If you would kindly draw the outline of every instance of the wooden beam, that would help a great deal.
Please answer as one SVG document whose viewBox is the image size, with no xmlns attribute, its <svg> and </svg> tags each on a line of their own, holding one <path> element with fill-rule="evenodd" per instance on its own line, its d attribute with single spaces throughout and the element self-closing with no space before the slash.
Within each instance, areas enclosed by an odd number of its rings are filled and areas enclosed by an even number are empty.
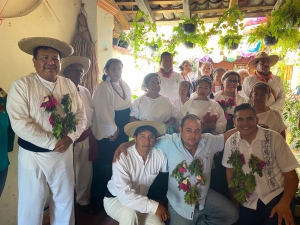
<svg viewBox="0 0 300 225">
<path fill-rule="evenodd" d="M 182 9 L 152 9 L 152 12 L 155 13 L 177 13 L 184 12 L 184 10 Z M 121 11 L 125 14 L 136 14 L 138 10 L 134 10 L 128 9 L 130 10 L 125 9 L 127 10 L 123 10 Z"/>
<path fill-rule="evenodd" d="M 120 11 L 119 7 L 112 2 L 107 0 L 98 0 L 97 5 L 104 10 L 112 15 L 116 15 L 118 11 Z"/>
<path fill-rule="evenodd" d="M 143 11 L 148 17 L 150 21 L 150 22 L 155 23 L 155 21 L 156 21 L 151 9 L 149 4 L 148 1 L 149 0 L 136 0 L 136 2 L 138 6 L 139 10 Z"/>
<path fill-rule="evenodd" d="M 275 5 L 274 6 L 273 10 L 271 11 L 273 12 L 281 7 L 285 2 L 285 0 L 277 0 Z"/>
<path fill-rule="evenodd" d="M 229 8 L 233 7 L 233 6 L 238 4 L 238 0 L 230 0 L 229 4 Z"/>
<path fill-rule="evenodd" d="M 192 10 L 191 12 L 192 14 L 203 13 L 212 13 L 217 12 L 215 13 L 220 13 L 224 11 L 224 8 L 220 8 L 222 9 L 213 9 L 197 10 Z M 258 9 L 257 6 L 247 6 L 243 7 L 240 7 L 240 10 L 244 11 L 247 10 L 256 10 Z M 269 10 L 273 9 L 273 6 L 269 6 L 265 5 L 267 6 L 261 6 L 260 5 L 259 10 Z"/>
<path fill-rule="evenodd" d="M 150 4 L 148 5 L 152 5 L 167 4 L 182 4 L 182 1 L 180 0 L 172 0 L 156 1 L 151 0 L 147 2 Z M 116 4 L 119 5 L 127 5 L 131 6 L 133 5 L 137 5 L 137 2 L 127 1 L 117 1 Z"/>
<path fill-rule="evenodd" d="M 183 7 L 184 13 L 183 11 L 183 15 L 185 18 L 189 18 L 191 17 L 191 13 L 190 8 L 189 0 L 182 0 Z"/>
</svg>

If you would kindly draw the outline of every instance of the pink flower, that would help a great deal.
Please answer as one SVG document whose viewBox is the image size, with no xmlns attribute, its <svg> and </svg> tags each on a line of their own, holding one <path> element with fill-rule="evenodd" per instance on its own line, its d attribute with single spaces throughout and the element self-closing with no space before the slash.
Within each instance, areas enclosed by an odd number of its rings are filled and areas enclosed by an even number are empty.
<svg viewBox="0 0 300 225">
<path fill-rule="evenodd" d="M 226 111 L 225 114 L 225 116 L 226 120 L 230 120 L 232 117 L 230 115 L 230 113 L 229 115 Z"/>
<path fill-rule="evenodd" d="M 181 189 L 186 192 L 189 191 L 189 187 L 190 185 L 189 181 L 189 177 L 185 177 L 187 178 L 183 180 L 179 185 L 179 189 Z"/>
<path fill-rule="evenodd" d="M 54 119 L 51 115 L 49 118 L 49 121 L 52 127 L 54 127 Z"/>
<path fill-rule="evenodd" d="M 267 164 L 263 161 L 260 161 L 259 169 L 262 170 L 263 170 L 263 169 L 266 165 Z"/>
<path fill-rule="evenodd" d="M 246 196 L 246 198 L 251 198 L 249 197 L 253 194 L 251 193 L 247 193 Z"/>
<path fill-rule="evenodd" d="M 178 169 L 180 173 L 184 173 L 188 170 L 186 168 L 182 167 L 181 167 Z"/>
<path fill-rule="evenodd" d="M 243 166 L 245 163 L 246 165 L 245 159 L 243 154 L 240 154 Z"/>
</svg>

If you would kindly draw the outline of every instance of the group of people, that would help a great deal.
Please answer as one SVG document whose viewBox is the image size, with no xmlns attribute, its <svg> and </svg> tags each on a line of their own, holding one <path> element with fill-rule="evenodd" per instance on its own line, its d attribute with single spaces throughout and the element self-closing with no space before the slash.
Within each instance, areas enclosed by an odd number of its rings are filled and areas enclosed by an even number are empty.
<svg viewBox="0 0 300 225">
<path fill-rule="evenodd" d="M 171 225 L 206 224 L 260 224 L 280 224 L 282 219 L 287 224 L 293 224 L 293 200 L 298 184 L 298 178 L 295 170 L 299 165 L 285 141 L 285 126 L 281 117 L 285 95 L 281 79 L 270 72 L 270 67 L 278 62 L 278 56 L 270 56 L 263 52 L 249 62 L 248 67 L 255 70 L 255 74 L 244 78 L 245 70 L 234 72 L 219 68 L 214 71 L 211 63 L 202 63 L 201 76 L 193 80 L 188 76 L 192 66 L 189 61 L 184 61 L 180 67 L 181 73 L 173 72 L 173 56 L 166 51 L 161 55 L 159 72 L 145 75 L 141 88 L 146 93 L 133 101 L 130 87 L 122 78 L 123 64 L 121 60 L 113 58 L 106 62 L 102 79 L 93 94 L 81 85 L 84 74 L 89 70 L 90 60 L 84 57 L 72 56 L 73 48 L 67 43 L 51 38 L 32 37 L 23 39 L 19 43 L 20 50 L 33 56 L 33 62 L 36 72 L 14 81 L 7 97 L 0 96 L 3 105 L 6 118 L 5 128 L 7 133 L 4 147 L 6 151 L 5 162 L 0 164 L 6 177 L 8 163 L 7 150 L 12 150 L 10 125 L 19 138 L 18 181 L 19 192 L 18 213 L 18 224 L 41 224 L 47 193 L 51 193 L 49 203 L 51 224 L 74 224 L 74 193 L 77 207 L 88 213 L 94 212 L 94 204 L 99 207 L 104 206 L 108 215 L 122 224 L 163 224 L 167 220 Z"/>
</svg>

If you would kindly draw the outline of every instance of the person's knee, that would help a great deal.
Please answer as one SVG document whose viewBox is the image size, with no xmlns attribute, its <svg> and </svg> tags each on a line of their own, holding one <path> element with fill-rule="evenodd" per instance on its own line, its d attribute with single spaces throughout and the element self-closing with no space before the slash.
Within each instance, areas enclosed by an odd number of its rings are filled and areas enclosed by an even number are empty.
<svg viewBox="0 0 300 225">
<path fill-rule="evenodd" d="M 120 219 L 119 223 L 120 221 L 124 221 L 126 220 L 129 225 L 129 221 L 131 225 L 132 224 L 138 224 L 137 221 L 138 223 L 138 218 L 137 211 L 133 209 L 129 208 L 126 207 L 126 209 L 125 207 L 123 211 L 122 209 L 122 212 L 119 218 L 120 218 Z"/>
<path fill-rule="evenodd" d="M 230 212 L 230 215 L 228 215 L 229 220 L 231 220 L 230 223 L 231 224 L 232 224 L 238 221 L 239 217 L 239 210 L 235 207 L 234 206 Z"/>
</svg>

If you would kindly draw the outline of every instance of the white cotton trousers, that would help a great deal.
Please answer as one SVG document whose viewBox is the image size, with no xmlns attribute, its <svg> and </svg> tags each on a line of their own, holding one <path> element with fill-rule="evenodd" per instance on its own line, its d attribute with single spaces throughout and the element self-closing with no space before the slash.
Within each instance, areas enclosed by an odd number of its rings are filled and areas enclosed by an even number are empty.
<svg viewBox="0 0 300 225">
<path fill-rule="evenodd" d="M 90 203 L 91 193 L 92 171 L 93 173 L 92 162 L 88 160 L 89 154 L 89 138 L 87 138 L 83 141 L 75 144 L 74 149 L 74 165 L 75 181 L 75 185 L 76 201 L 81 205 L 87 205 Z"/>
<path fill-rule="evenodd" d="M 49 209 L 50 213 L 50 221 L 51 225 L 74 225 L 75 221 L 74 214 L 74 182 L 73 159 L 73 150 L 71 145 L 64 153 L 54 152 L 32 152 L 19 147 L 18 164 L 18 186 L 19 190 L 18 205 L 18 225 L 41 225 L 42 223 L 44 208 L 49 189 L 50 195 Z"/>
<path fill-rule="evenodd" d="M 119 222 L 119 225 L 164 225 L 164 223 L 161 223 L 159 218 L 156 215 L 147 213 L 141 213 L 133 209 L 128 207 L 121 204 L 117 197 L 113 198 L 114 197 L 111 198 L 105 197 L 103 201 L 104 203 L 104 207 L 106 212 L 110 217 Z"/>
</svg>

